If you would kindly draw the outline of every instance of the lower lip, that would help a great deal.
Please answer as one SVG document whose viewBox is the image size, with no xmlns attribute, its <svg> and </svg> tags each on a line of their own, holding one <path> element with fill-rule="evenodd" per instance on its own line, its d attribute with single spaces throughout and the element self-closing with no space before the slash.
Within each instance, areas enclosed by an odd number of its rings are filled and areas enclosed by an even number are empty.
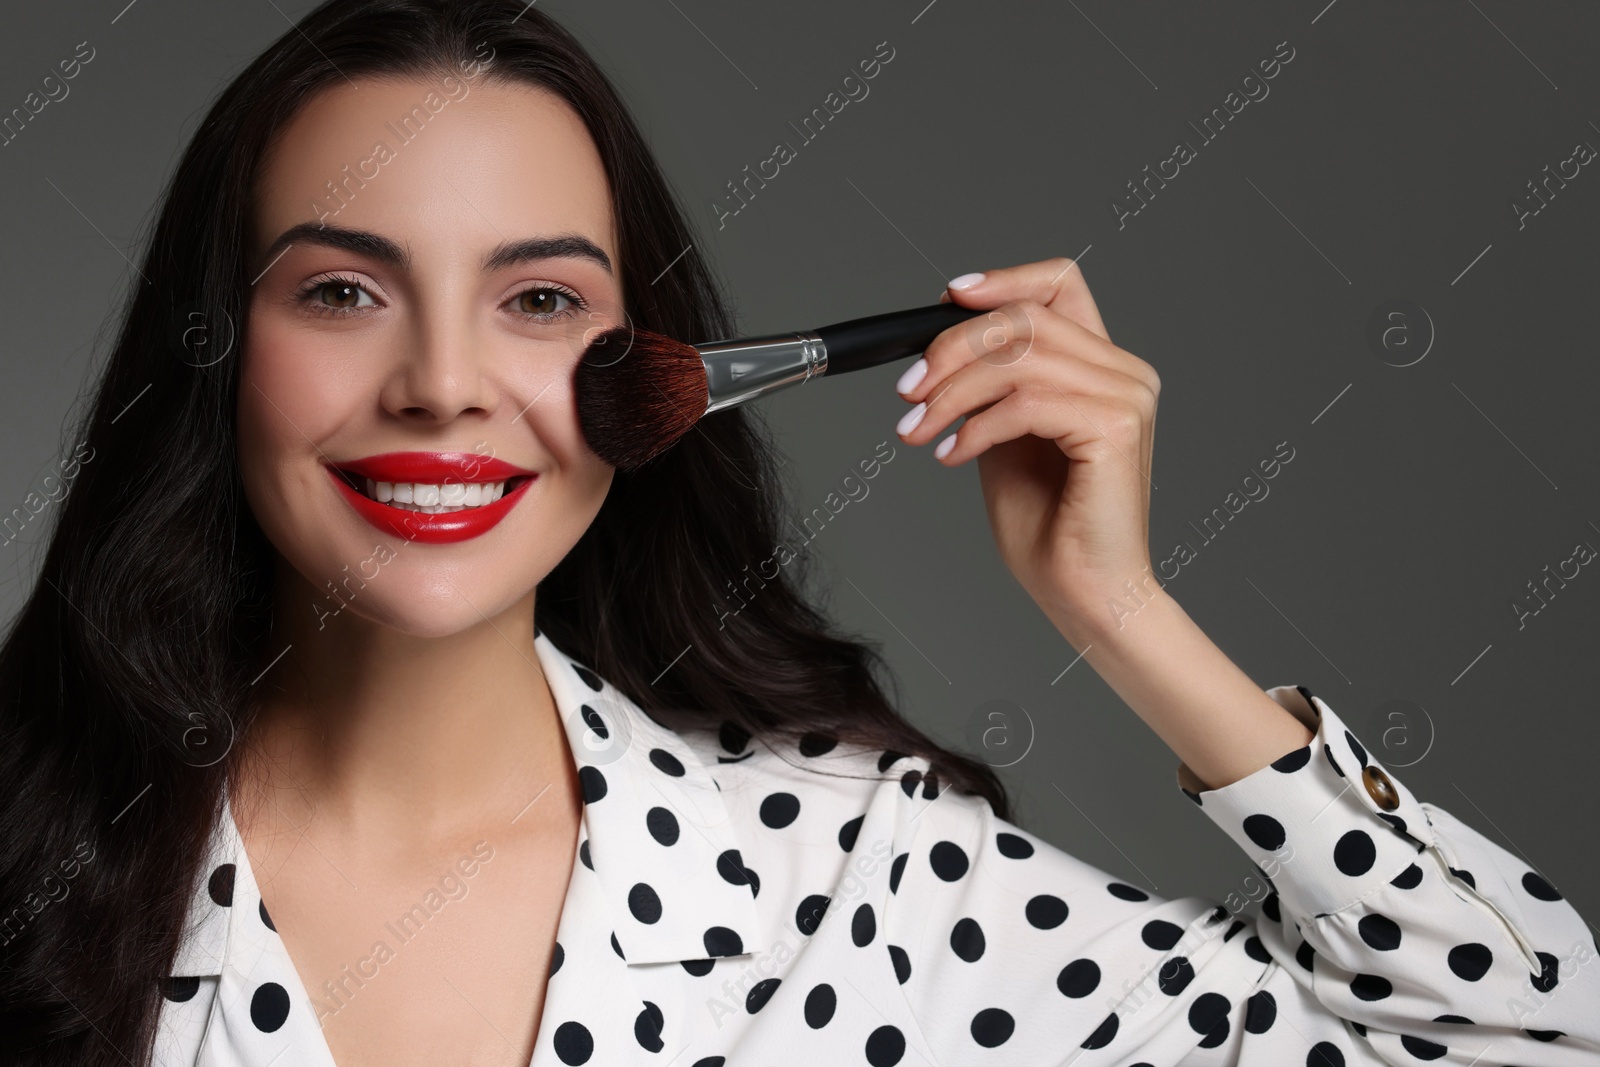
<svg viewBox="0 0 1600 1067">
<path fill-rule="evenodd" d="M 358 514 L 380 531 L 412 541 L 433 544 L 455 543 L 482 535 L 494 527 L 507 515 L 538 477 L 530 476 L 515 489 L 505 493 L 493 503 L 452 512 L 432 514 L 392 507 L 368 497 L 352 488 L 340 474 L 325 467 L 337 488 Z"/>
</svg>

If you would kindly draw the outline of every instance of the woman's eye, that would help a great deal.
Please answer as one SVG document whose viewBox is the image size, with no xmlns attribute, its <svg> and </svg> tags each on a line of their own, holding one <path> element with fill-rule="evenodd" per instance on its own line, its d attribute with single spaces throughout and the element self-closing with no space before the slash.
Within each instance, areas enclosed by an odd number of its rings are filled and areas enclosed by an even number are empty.
<svg viewBox="0 0 1600 1067">
<path fill-rule="evenodd" d="M 576 307 L 582 307 L 582 301 L 570 292 L 549 286 L 536 286 L 519 293 L 515 304 L 518 311 L 528 316 L 543 319 L 558 317 Z"/>
<path fill-rule="evenodd" d="M 321 314 L 350 313 L 378 305 L 366 288 L 351 278 L 331 278 L 311 283 L 301 291 L 300 300 L 310 311 Z M 549 321 L 567 317 L 588 306 L 580 296 L 568 290 L 549 285 L 538 285 L 519 293 L 514 302 L 514 309 L 530 320 Z"/>
<path fill-rule="evenodd" d="M 315 311 L 348 311 L 377 305 L 365 289 L 353 280 L 345 279 L 329 279 L 309 285 L 301 296 Z"/>
</svg>

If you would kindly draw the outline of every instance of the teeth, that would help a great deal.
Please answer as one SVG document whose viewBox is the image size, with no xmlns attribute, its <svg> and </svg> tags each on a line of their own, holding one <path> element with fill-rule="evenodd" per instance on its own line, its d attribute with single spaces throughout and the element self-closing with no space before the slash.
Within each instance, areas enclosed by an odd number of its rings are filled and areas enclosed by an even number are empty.
<svg viewBox="0 0 1600 1067">
<path fill-rule="evenodd" d="M 367 497 L 401 509 L 433 514 L 452 512 L 493 503 L 503 495 L 506 483 L 465 483 L 455 482 L 443 484 L 411 483 L 391 483 L 365 478 L 365 490 Z"/>
</svg>

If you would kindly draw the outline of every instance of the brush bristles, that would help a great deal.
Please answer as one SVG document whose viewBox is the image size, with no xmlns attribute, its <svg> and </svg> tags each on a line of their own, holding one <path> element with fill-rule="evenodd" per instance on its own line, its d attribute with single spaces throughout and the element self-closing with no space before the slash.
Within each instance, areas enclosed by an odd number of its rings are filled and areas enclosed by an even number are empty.
<svg viewBox="0 0 1600 1067">
<path fill-rule="evenodd" d="M 585 350 L 574 373 L 574 385 L 580 429 L 591 449 L 603 460 L 621 471 L 634 470 L 669 448 L 704 416 L 708 403 L 708 382 L 700 355 L 694 346 L 624 324 L 599 334 Z"/>
</svg>

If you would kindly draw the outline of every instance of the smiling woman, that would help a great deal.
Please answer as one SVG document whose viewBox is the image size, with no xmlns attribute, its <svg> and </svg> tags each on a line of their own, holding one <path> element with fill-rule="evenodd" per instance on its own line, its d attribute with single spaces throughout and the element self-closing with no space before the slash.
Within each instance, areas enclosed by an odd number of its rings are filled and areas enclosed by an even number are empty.
<svg viewBox="0 0 1600 1067">
<path fill-rule="evenodd" d="M 720 789 L 685 742 L 653 724 L 674 715 L 767 745 L 823 735 L 898 754 L 1007 808 L 1003 789 L 983 764 L 943 750 L 895 713 L 877 683 L 875 651 L 835 633 L 785 574 L 726 630 L 703 610 L 722 590 L 724 560 L 762 558 L 783 535 L 773 451 L 739 411 L 716 414 L 648 469 L 620 474 L 601 462 L 578 433 L 570 375 L 590 336 L 621 321 L 678 338 L 728 335 L 730 318 L 647 146 L 605 77 L 565 30 L 520 0 L 343 0 L 313 10 L 225 88 L 180 160 L 142 263 L 142 277 L 79 437 L 94 454 L 64 498 L 37 588 L 0 649 L 0 775 L 8 817 L 0 826 L 0 907 L 25 906 L 40 878 L 78 841 L 95 851 L 70 896 L 33 915 L 0 950 L 0 1059 L 9 1064 L 475 1062 L 575 1061 L 587 1032 L 606 1063 L 677 1028 L 622 998 L 590 1012 L 596 988 L 631 989 L 622 959 L 713 960 L 771 940 L 749 919 L 756 874 L 701 832 Z M 448 910 L 323 1027 L 306 990 L 326 990 L 451 859 L 479 840 L 495 851 L 467 903 Z M 434 87 L 492 55 L 493 61 L 330 220 L 326 185 Z M 167 355 L 172 306 L 242 325 L 238 357 L 199 365 Z M 673 839 L 649 892 L 617 878 Z M 556 971 L 565 971 L 568 1004 L 546 997 Z M 615 815 L 596 818 L 586 807 L 608 793 Z M 729 465 L 756 487 L 727 491 Z"/>
<path fill-rule="evenodd" d="M 921 734 L 885 698 L 872 648 L 838 633 L 805 597 L 804 557 L 776 568 L 731 621 L 709 613 L 735 566 L 767 559 L 787 535 L 772 448 L 737 406 L 710 413 L 671 448 L 635 470 L 607 466 L 580 433 L 572 382 L 587 340 L 623 323 L 680 340 L 729 336 L 728 312 L 644 140 L 602 72 L 566 32 L 523 0 L 329 0 L 291 29 L 224 89 L 181 158 L 81 433 L 91 455 L 62 502 L 38 583 L 0 650 L 0 903 L 17 933 L 0 944 L 0 1063 L 279 1066 L 827 1063 L 1370 1064 L 1440 1059 L 1582 1064 L 1600 1052 L 1600 982 L 1591 931 L 1550 882 L 1390 776 L 1327 704 L 1302 687 L 1257 688 L 1158 590 L 1123 635 L 1090 625 L 1108 585 L 1148 564 L 1148 477 L 1119 456 L 1149 457 L 1155 371 L 1109 341 L 1080 272 L 1051 260 L 953 279 L 945 297 L 1036 324 L 1026 358 L 990 361 L 952 327 L 898 385 L 913 410 L 898 436 L 915 447 L 967 416 L 933 454 L 949 466 L 977 456 L 1001 556 L 1067 638 L 1179 755 L 1187 795 L 1259 865 L 1273 890 L 1250 921 L 1197 896 L 1164 900 L 1095 869 L 1015 825 L 995 773 Z M 330 226 L 313 216 L 327 176 L 367 149 L 387 121 L 483 47 L 495 60 Z M 241 324 L 238 358 L 172 359 L 173 307 Z M 466 853 L 493 857 L 448 908 L 435 883 Z M 94 858 L 47 908 L 37 889 L 75 846 Z M 396 916 L 410 915 L 404 952 L 377 950 Z M 1121 444 L 1086 430 L 1102 416 Z"/>
</svg>

